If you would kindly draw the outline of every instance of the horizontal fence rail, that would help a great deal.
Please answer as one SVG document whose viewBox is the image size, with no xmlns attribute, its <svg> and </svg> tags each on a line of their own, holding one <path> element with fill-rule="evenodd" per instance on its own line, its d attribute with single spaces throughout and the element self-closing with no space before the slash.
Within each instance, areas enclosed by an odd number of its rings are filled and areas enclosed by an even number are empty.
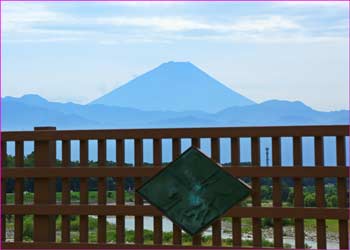
<svg viewBox="0 0 350 250">
<path fill-rule="evenodd" d="M 349 138 L 349 126 L 338 125 L 331 126 L 240 127 L 204 128 L 94 130 L 57 130 L 53 127 L 36 128 L 32 131 L 14 131 L 2 133 L 1 150 L 1 187 L 2 215 L 1 239 L 3 248 L 144 248 L 151 247 L 164 249 L 171 248 L 197 248 L 220 249 L 244 246 L 243 218 L 251 218 L 252 247 L 264 247 L 263 225 L 262 220 L 269 217 L 272 221 L 272 245 L 277 248 L 285 247 L 283 235 L 283 219 L 293 219 L 294 235 L 294 247 L 305 248 L 305 219 L 314 219 L 316 223 L 316 248 L 327 248 L 327 235 L 326 220 L 337 220 L 339 249 L 349 249 L 349 188 L 348 184 L 349 172 L 346 143 Z M 163 139 L 170 139 L 172 160 L 176 159 L 183 151 L 182 139 L 190 139 L 190 145 L 201 148 L 201 139 L 209 139 L 211 158 L 220 164 L 221 153 L 227 149 L 231 157 L 231 162 L 220 165 L 224 171 L 238 178 L 248 178 L 252 188 L 251 205 L 245 206 L 238 204 L 227 211 L 222 218 L 230 218 L 232 233 L 229 239 L 223 237 L 223 220 L 219 219 L 211 225 L 210 241 L 205 243 L 203 232 L 193 236 L 190 242 L 185 242 L 185 235 L 176 224 L 172 225 L 171 240 L 165 238 L 166 234 L 163 229 L 163 213 L 142 199 L 138 194 L 134 194 L 134 202 L 129 202 L 125 196 L 126 184 L 131 177 L 136 188 L 163 169 L 165 164 L 163 157 L 164 147 L 162 143 Z M 325 178 L 332 178 L 336 180 L 337 196 L 337 207 L 327 207 L 325 201 Z M 315 207 L 304 207 L 303 183 L 304 178 L 314 178 L 315 194 Z M 334 137 L 336 161 L 335 166 L 326 166 L 324 137 Z M 286 207 L 282 202 L 283 178 L 293 179 L 293 206 Z M 314 166 L 306 166 L 303 162 L 303 137 L 312 137 Z M 293 161 L 292 166 L 282 166 L 283 153 L 281 141 L 283 137 L 291 138 Z M 261 138 L 271 138 L 271 165 L 261 166 Z M 262 188 L 261 182 L 262 178 L 271 178 L 271 205 L 267 207 L 261 201 Z M 250 164 L 241 165 L 242 148 L 239 141 L 243 138 L 250 138 Z M 24 148 L 27 141 L 34 142 L 34 166 L 25 166 Z M 146 231 L 144 227 L 145 216 L 153 216 L 153 231 L 151 243 L 145 240 Z M 116 144 L 114 166 L 108 165 L 107 157 L 108 145 L 107 140 L 113 140 Z M 25 183 L 29 180 L 33 181 L 34 195 L 32 203 L 26 204 L 24 195 L 26 191 Z M 91 166 L 89 151 L 90 140 L 97 140 L 97 160 L 95 165 Z M 145 139 L 152 140 L 152 164 L 145 164 Z M 72 141 L 79 141 L 79 165 L 72 166 Z M 132 166 L 126 162 L 126 140 L 133 140 L 133 162 Z M 71 200 L 71 183 L 73 179 L 79 182 L 79 202 Z M 133 242 L 127 237 L 126 216 L 132 216 L 134 220 Z M 89 182 L 93 178 L 96 184 L 97 194 L 94 204 L 89 201 Z M 29 229 L 24 227 L 24 221 L 27 216 L 32 216 L 32 239 L 25 238 L 24 232 Z M 8 167 L 8 143 L 14 143 L 14 165 Z M 72 217 L 79 217 L 78 239 L 73 241 Z M 112 241 L 108 241 L 110 234 L 107 217 L 113 216 L 116 222 Z M 107 181 L 111 177 L 115 183 L 114 190 L 116 195 L 111 203 Z M 56 185 L 58 177 L 61 184 L 61 201 L 56 200 Z M 61 161 L 58 167 L 56 160 L 58 140 L 61 142 Z M 8 218 L 13 218 L 13 237 L 10 237 Z M 221 147 L 220 139 L 230 139 L 228 148 Z M 14 203 L 9 203 L 6 199 L 8 192 L 14 193 Z M 56 215 L 61 217 L 61 228 L 56 229 Z M 98 224 L 91 226 L 90 215 L 96 217 Z M 7 191 L 8 180 L 14 182 L 12 191 Z M 91 231 L 96 232 L 96 240 L 91 239 Z"/>
<path fill-rule="evenodd" d="M 44 172 L 38 172 L 36 168 L 21 168 L 17 167 L 13 168 L 3 169 L 2 176 L 5 178 L 26 178 L 33 177 L 37 178 L 62 177 L 66 178 L 81 177 L 151 177 L 163 169 L 163 168 L 159 166 L 151 167 L 136 167 L 135 168 L 125 167 L 105 168 L 81 167 L 62 168 L 58 167 L 50 167 L 50 171 Z M 290 167 L 283 167 L 277 166 L 266 168 L 256 167 L 252 166 L 252 167 L 225 166 L 223 170 L 237 177 L 301 177 L 347 177 L 349 172 L 346 166 L 341 166 L 334 169 L 333 167 L 324 167 L 321 169 L 317 169 L 313 167 L 303 167 L 303 170 L 300 166 Z"/>
<path fill-rule="evenodd" d="M 7 141 L 17 141 L 50 140 L 84 140 L 107 139 L 142 139 L 187 138 L 213 138 L 236 137 L 282 137 L 321 136 L 345 136 L 349 135 L 349 130 L 348 126 L 340 125 L 334 125 L 332 126 L 294 126 L 272 127 L 227 127 L 205 128 L 180 128 L 168 129 L 164 128 L 160 129 L 117 129 L 95 130 L 46 130 L 6 132 L 2 132 L 2 140 Z"/>
<path fill-rule="evenodd" d="M 98 215 L 119 215 L 142 216 L 140 215 L 149 216 L 161 216 L 163 213 L 152 206 L 148 205 L 143 206 L 139 205 L 132 206 L 114 205 L 6 205 L 2 208 L 4 213 L 19 215 L 29 214 L 48 215 L 54 215 L 58 214 L 65 215 L 87 215 L 91 214 Z M 257 217 L 261 218 L 265 217 L 278 218 L 288 217 L 289 218 L 309 218 L 332 219 L 348 219 L 348 210 L 344 208 L 281 208 L 259 207 L 236 207 L 228 210 L 223 216 Z"/>
</svg>

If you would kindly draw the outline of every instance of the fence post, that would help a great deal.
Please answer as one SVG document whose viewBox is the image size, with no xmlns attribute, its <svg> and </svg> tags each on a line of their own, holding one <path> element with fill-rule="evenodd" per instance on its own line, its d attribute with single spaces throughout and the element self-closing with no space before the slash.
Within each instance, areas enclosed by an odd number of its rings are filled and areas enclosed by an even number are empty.
<svg viewBox="0 0 350 250">
<path fill-rule="evenodd" d="M 37 141 L 37 139 L 34 143 L 34 157 L 35 167 L 38 168 L 38 171 L 49 171 L 44 168 L 51 167 L 55 166 L 56 154 L 56 141 Z M 34 227 L 33 236 L 34 242 L 55 242 L 55 215 L 34 215 Z M 56 200 L 55 179 L 43 178 L 35 178 L 34 181 L 34 204 L 36 205 L 43 204 L 41 205 L 55 204 Z M 37 131 L 41 131 L 56 130 L 56 127 L 35 127 L 34 130 Z"/>
</svg>

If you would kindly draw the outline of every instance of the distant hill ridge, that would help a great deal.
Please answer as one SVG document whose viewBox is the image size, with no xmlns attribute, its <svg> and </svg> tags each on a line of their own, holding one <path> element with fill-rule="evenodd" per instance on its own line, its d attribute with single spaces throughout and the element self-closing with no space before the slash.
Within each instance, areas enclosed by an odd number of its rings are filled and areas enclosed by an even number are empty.
<svg viewBox="0 0 350 250">
<path fill-rule="evenodd" d="M 217 112 L 225 108 L 233 106 L 241 106 L 255 104 L 253 101 L 243 96 L 229 88 L 189 62 L 174 62 L 170 62 L 164 63 L 152 70 L 147 72 L 123 85 L 91 102 L 90 104 L 101 104 L 111 106 L 119 106 L 136 108 L 142 110 L 184 111 L 195 110 L 208 112 L 210 113 Z"/>
<path fill-rule="evenodd" d="M 28 94 L 21 97 L 8 97 L 2 98 L 2 130 L 16 130 L 31 129 L 35 126 L 42 126 L 46 125 L 55 126 L 59 129 L 74 129 L 91 128 L 95 129 L 112 128 L 139 128 L 162 127 L 207 127 L 230 126 L 271 126 L 294 125 L 316 125 L 349 124 L 349 112 L 344 110 L 331 112 L 321 112 L 313 109 L 298 101 L 271 100 L 258 104 L 239 94 L 213 78 L 190 62 L 167 62 L 119 87 L 87 105 L 83 105 L 72 103 L 51 102 L 36 94 Z"/>
<path fill-rule="evenodd" d="M 10 97 L 2 98 L 2 130 L 33 130 L 33 126 L 55 126 L 59 129 L 83 129 L 132 128 L 201 127 L 244 126 L 321 125 L 349 124 L 349 111 L 322 112 L 314 110 L 300 102 L 281 101 L 277 100 L 267 101 L 260 104 L 254 104 L 241 107 L 234 106 L 215 113 L 211 113 L 196 111 L 175 112 L 171 111 L 144 111 L 132 108 L 107 106 L 99 104 L 87 105 L 82 105 L 71 103 L 50 102 L 37 95 L 26 95 L 20 98 Z M 326 139 L 325 163 L 335 166 L 335 142 L 329 144 Z M 314 153 L 312 140 L 302 146 L 307 153 L 302 157 L 306 165 L 313 165 Z M 292 144 L 281 142 L 284 151 L 282 163 L 287 165 L 292 162 L 293 157 L 292 150 Z M 250 144 L 243 140 L 241 143 L 242 161 L 250 161 Z M 133 144 L 126 140 L 126 161 L 133 163 Z M 228 162 L 230 158 L 229 142 L 223 140 L 222 150 L 227 153 L 221 155 L 223 162 Z M 171 143 L 167 144 L 165 139 L 163 150 L 165 159 L 171 159 Z M 97 145 L 93 144 L 89 148 L 89 154 L 96 160 Z M 145 159 L 152 155 L 152 147 L 145 142 Z M 260 148 L 271 147 L 262 137 Z M 33 145 L 26 145 L 25 154 L 32 153 Z M 108 146 L 108 156 L 116 152 L 114 146 Z M 203 149 L 210 153 L 210 144 L 203 142 Z M 72 153 L 72 159 L 79 159 L 79 153 Z M 10 154 L 14 155 L 14 148 L 10 147 Z M 184 149 L 191 144 L 183 144 Z M 263 153 L 261 161 L 265 161 Z M 71 147 L 78 149 L 78 145 Z"/>
<path fill-rule="evenodd" d="M 76 129 L 89 128 L 93 129 L 114 128 L 139 128 L 162 127 L 207 127 L 230 126 L 271 126 L 294 125 L 314 125 L 349 124 L 349 111 L 344 110 L 329 112 L 323 112 L 315 110 L 298 101 L 293 102 L 277 100 L 272 100 L 261 103 L 244 106 L 235 106 L 227 108 L 215 113 L 211 113 L 199 111 L 185 111 L 181 112 L 169 111 L 145 111 L 133 108 L 109 106 L 98 104 L 93 104 L 83 105 L 71 103 L 67 103 L 51 102 L 38 95 L 25 95 L 22 97 L 8 97 L 2 98 L 2 130 L 31 130 L 35 126 L 44 126 L 46 125 L 55 126 L 59 129 Z"/>
</svg>

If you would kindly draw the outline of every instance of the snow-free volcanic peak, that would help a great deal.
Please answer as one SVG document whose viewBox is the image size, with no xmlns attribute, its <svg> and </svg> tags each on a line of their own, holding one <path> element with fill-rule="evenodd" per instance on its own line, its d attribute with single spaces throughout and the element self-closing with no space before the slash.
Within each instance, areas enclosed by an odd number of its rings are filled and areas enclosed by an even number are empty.
<svg viewBox="0 0 350 250">
<path fill-rule="evenodd" d="M 154 69 L 149 71 L 95 100 L 90 104 L 102 104 L 112 106 L 119 106 L 130 107 L 145 110 L 158 110 L 181 111 L 197 110 L 208 112 L 216 112 L 229 107 L 236 106 L 242 106 L 254 104 L 254 102 L 229 88 L 206 73 L 194 65 L 190 62 L 175 62 L 171 61 L 162 64 Z"/>
</svg>

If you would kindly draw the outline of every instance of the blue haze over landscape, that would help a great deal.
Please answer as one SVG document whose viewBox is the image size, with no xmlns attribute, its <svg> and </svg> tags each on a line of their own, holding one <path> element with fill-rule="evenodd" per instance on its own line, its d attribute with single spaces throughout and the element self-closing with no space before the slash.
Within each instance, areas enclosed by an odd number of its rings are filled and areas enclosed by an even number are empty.
<svg viewBox="0 0 350 250">
<path fill-rule="evenodd" d="M 167 62 L 85 105 L 70 103 L 51 102 L 38 95 L 30 94 L 18 98 L 9 96 L 2 99 L 2 130 L 32 130 L 34 126 L 55 126 L 59 129 L 95 129 L 128 128 L 158 128 L 181 127 L 214 127 L 237 126 L 271 126 L 294 125 L 324 125 L 349 124 L 349 112 L 345 110 L 329 112 L 323 112 L 315 110 L 298 101 L 271 100 L 260 103 L 256 103 L 225 86 L 189 62 Z M 335 165 L 335 138 L 325 138 L 325 165 Z M 292 165 L 292 138 L 282 138 L 282 164 L 287 165 Z M 308 166 L 314 165 L 313 158 L 313 138 L 304 138 L 303 142 L 304 150 L 303 164 Z M 241 162 L 250 162 L 250 144 L 249 139 L 241 138 Z M 230 162 L 229 147 L 229 139 L 221 139 L 222 150 L 221 163 Z M 163 162 L 171 161 L 171 140 L 163 140 Z M 261 138 L 261 163 L 266 166 L 265 147 L 271 148 L 271 138 Z M 152 162 L 152 140 L 145 140 L 144 145 L 145 155 L 144 162 Z M 126 161 L 133 163 L 133 141 L 126 141 Z M 115 143 L 111 141 L 108 144 L 108 160 L 115 160 Z M 96 161 L 97 153 L 96 142 L 91 141 L 90 150 L 91 159 Z M 202 149 L 210 155 L 210 139 L 202 139 Z M 73 141 L 72 152 L 72 160 L 78 160 L 78 143 Z M 190 145 L 190 140 L 182 140 L 182 152 Z M 29 143 L 26 148 L 27 153 L 31 152 L 33 145 Z M 60 159 L 60 148 L 57 155 Z"/>
</svg>

